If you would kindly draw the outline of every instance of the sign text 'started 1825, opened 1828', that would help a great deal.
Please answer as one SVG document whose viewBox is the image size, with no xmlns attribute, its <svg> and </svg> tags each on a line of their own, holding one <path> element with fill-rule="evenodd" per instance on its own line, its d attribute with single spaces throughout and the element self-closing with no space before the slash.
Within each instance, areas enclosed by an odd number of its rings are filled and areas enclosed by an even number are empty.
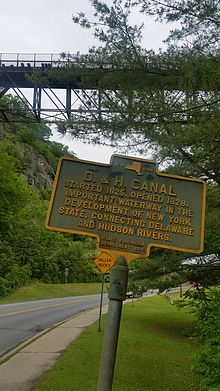
<svg viewBox="0 0 220 391">
<path fill-rule="evenodd" d="M 148 255 L 152 246 L 197 253 L 202 252 L 203 244 L 205 197 L 205 185 L 203 181 L 158 173 L 155 162 L 117 155 L 112 155 L 110 165 L 86 161 L 64 158 L 60 160 L 55 181 L 46 223 L 47 228 L 59 231 L 75 233 L 97 237 L 98 249 L 111 254 L 115 258 L 119 255 L 126 255 L 128 260 Z"/>
</svg>

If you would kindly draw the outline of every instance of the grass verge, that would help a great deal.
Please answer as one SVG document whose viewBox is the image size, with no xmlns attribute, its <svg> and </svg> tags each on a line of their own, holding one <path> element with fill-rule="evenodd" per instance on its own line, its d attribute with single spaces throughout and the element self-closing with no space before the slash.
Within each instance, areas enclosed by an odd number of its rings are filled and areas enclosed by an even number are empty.
<svg viewBox="0 0 220 391">
<path fill-rule="evenodd" d="M 114 391 L 205 391 L 200 378 L 193 369 L 193 359 L 198 348 L 192 340 L 183 335 L 183 331 L 191 327 L 192 323 L 192 316 L 178 310 L 163 297 L 159 296 L 138 300 L 133 306 L 131 302 L 124 306 L 123 311 L 113 387 Z M 77 339 L 71 345 L 52 369 L 46 374 L 38 385 L 35 391 L 86 391 L 92 391 L 96 389 L 103 337 L 103 332 L 97 332 L 97 323 L 90 327 Z M 107 320 L 103 319 L 103 327 Z"/>
<path fill-rule="evenodd" d="M 71 296 L 78 295 L 95 294 L 99 294 L 101 290 L 101 283 L 81 283 L 59 284 L 47 284 L 36 282 L 24 287 L 17 289 L 7 297 L 0 298 L 0 304 L 17 302 L 21 301 L 36 300 L 54 298 Z M 105 284 L 104 291 L 106 294 L 108 285 Z"/>
</svg>

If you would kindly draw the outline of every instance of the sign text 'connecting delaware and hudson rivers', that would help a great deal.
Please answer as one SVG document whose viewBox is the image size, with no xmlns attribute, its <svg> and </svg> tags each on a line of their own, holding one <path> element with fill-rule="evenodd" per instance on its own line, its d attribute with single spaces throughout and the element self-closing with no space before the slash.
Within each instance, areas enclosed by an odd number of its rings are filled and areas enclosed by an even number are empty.
<svg viewBox="0 0 220 391">
<path fill-rule="evenodd" d="M 115 257 L 119 255 L 129 255 L 130 259 L 149 255 L 150 247 L 153 246 L 195 253 L 200 253 L 203 248 L 205 201 L 205 183 L 199 180 L 171 175 L 158 173 L 156 163 L 142 159 L 117 155 L 113 155 L 110 164 L 104 164 L 66 158 L 60 160 L 56 176 L 46 222 L 47 228 L 59 231 L 74 233 L 97 237 L 97 249 L 111 254 Z"/>
</svg>

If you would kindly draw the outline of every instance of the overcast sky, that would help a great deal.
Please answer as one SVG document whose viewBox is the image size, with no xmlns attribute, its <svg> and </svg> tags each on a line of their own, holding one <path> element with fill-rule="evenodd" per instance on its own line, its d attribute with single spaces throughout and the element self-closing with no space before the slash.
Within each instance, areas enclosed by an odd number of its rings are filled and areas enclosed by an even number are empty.
<svg viewBox="0 0 220 391">
<path fill-rule="evenodd" d="M 89 46 L 99 42 L 94 41 L 90 30 L 84 30 L 72 22 L 72 15 L 82 11 L 92 16 L 92 9 L 88 0 L 0 0 L 0 53 L 55 53 L 68 52 L 72 53 L 79 51 L 85 54 Z M 68 139 L 60 139 L 56 137 L 55 139 L 67 145 L 76 153 L 79 158 L 89 160 L 104 162 L 109 162 L 111 156 L 114 151 L 109 148 L 87 146 L 81 143 L 72 142 Z M 144 37 L 144 46 L 148 49 L 152 49 L 157 50 L 160 46 L 168 31 L 168 26 L 159 26 L 153 22 L 146 18 L 146 31 Z M 134 21 L 138 15 L 133 14 Z"/>
</svg>

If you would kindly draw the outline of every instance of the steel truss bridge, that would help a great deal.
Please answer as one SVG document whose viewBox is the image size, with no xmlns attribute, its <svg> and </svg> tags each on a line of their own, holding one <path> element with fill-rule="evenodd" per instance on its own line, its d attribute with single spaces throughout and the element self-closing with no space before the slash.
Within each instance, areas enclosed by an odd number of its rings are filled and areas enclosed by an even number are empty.
<svg viewBox="0 0 220 391">
<path fill-rule="evenodd" d="M 81 88 L 80 83 L 79 74 L 70 81 L 59 79 L 57 71 L 73 65 L 68 56 L 63 57 L 58 54 L 16 54 L 0 53 L 0 122 L 11 122 L 18 121 L 20 115 L 20 121 L 39 121 L 42 119 L 49 121 L 67 119 L 73 115 L 82 114 L 82 113 L 91 115 L 95 117 L 101 113 L 101 103 L 100 94 L 96 97 L 97 94 L 96 87 L 91 94 L 91 87 L 87 88 Z M 7 93 L 10 93 L 22 103 L 21 107 L 10 109 L 3 106 L 1 98 Z M 37 80 L 34 80 L 34 75 L 37 75 Z"/>
<path fill-rule="evenodd" d="M 161 119 L 160 108 L 166 102 L 172 109 L 167 113 L 163 114 L 163 120 L 184 123 L 189 120 L 189 116 L 195 112 L 195 108 L 203 105 L 207 107 L 218 101 L 220 97 L 210 91 L 205 92 L 198 86 L 197 91 L 184 88 L 181 80 L 178 87 L 178 80 L 179 74 L 174 83 L 170 77 L 172 71 L 152 68 L 143 70 L 116 68 L 109 64 L 100 65 L 84 63 L 79 61 L 74 61 L 74 56 L 70 55 L 50 54 L 16 54 L 0 53 L 0 122 L 34 122 L 43 120 L 49 122 L 72 119 L 85 122 L 110 121 L 113 117 L 128 121 L 133 120 L 138 122 L 159 123 Z M 17 97 L 17 104 L 12 107 L 6 103 L 7 93 Z M 134 83 L 139 89 L 139 93 L 135 94 L 132 90 Z M 120 88 L 122 83 L 124 91 L 121 95 Z"/>
</svg>

